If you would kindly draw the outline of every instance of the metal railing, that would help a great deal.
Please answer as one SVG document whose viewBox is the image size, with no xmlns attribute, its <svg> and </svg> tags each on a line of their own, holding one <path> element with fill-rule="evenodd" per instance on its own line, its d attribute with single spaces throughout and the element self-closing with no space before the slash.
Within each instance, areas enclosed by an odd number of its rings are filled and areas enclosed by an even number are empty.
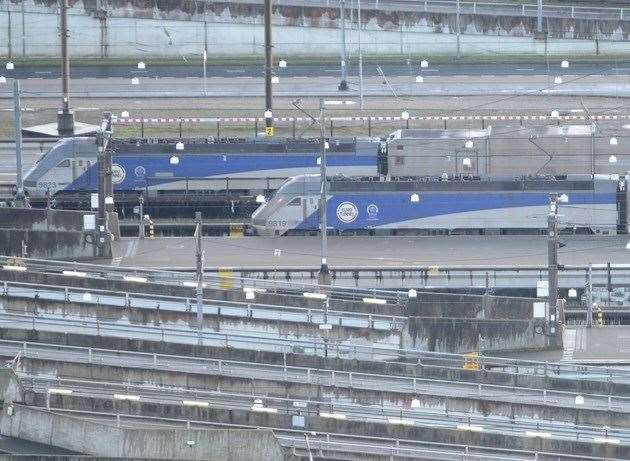
<svg viewBox="0 0 630 461">
<path fill-rule="evenodd" d="M 452 368 L 460 370 L 467 361 L 476 360 L 481 371 L 506 373 L 516 376 L 538 376 L 576 380 L 604 380 L 611 383 L 625 384 L 630 382 L 630 370 L 623 368 L 581 365 L 572 363 L 559 363 L 495 357 L 481 355 L 472 358 L 463 354 L 456 354 L 415 350 L 393 347 L 343 344 L 332 340 L 327 341 L 261 337 L 234 332 L 226 333 L 210 331 L 203 331 L 204 344 L 208 346 L 231 347 L 238 349 L 272 351 L 283 355 L 292 354 L 300 354 L 349 359 L 357 359 L 387 362 L 396 362 L 400 361 L 420 367 Z M 0 326 L 11 324 L 21 326 L 25 329 L 39 329 L 56 332 L 53 325 L 64 331 L 74 331 L 78 326 L 81 330 L 97 336 L 108 336 L 132 338 L 144 338 L 163 342 L 196 343 L 197 333 L 189 329 L 149 325 L 127 325 L 88 319 L 75 319 L 22 314 L 0 313 Z M 134 353 L 134 357 L 149 357 L 152 363 L 158 357 L 151 354 Z M 28 343 L 15 341 L 14 346 L 28 347 Z M 11 344 L 4 340 L 2 344 Z"/>
<path fill-rule="evenodd" d="M 418 389 L 418 383 L 436 380 L 429 378 L 422 378 L 400 375 L 342 371 L 331 369 L 287 365 L 287 352 L 283 353 L 282 364 L 269 364 L 200 357 L 193 357 L 131 351 L 5 340 L 0 340 L 0 350 L 23 357 L 114 366 L 147 367 L 163 370 L 198 373 L 216 373 L 228 376 L 253 377 L 251 373 L 242 371 L 246 369 L 264 371 L 273 376 L 284 378 L 291 377 L 309 384 L 340 385 L 345 382 L 351 388 L 366 382 L 367 378 L 399 380 L 407 382 L 409 388 Z M 594 381 L 601 380 L 613 384 L 624 383 L 630 385 L 630 370 L 622 368 L 589 366 L 582 366 L 574 364 L 554 363 L 517 359 L 480 356 L 474 358 L 486 375 L 499 374 L 514 377 L 523 376 L 550 377 L 582 381 Z M 415 351 L 416 364 L 408 364 L 409 372 L 415 367 L 426 369 L 464 370 L 464 365 L 471 360 L 470 355 Z M 485 375 L 476 375 L 472 372 L 470 377 L 483 379 Z"/>
<path fill-rule="evenodd" d="M 341 327 L 353 327 L 375 329 L 402 330 L 408 317 L 355 311 L 341 311 L 333 309 L 316 308 L 266 304 L 253 301 L 246 302 L 204 299 L 203 306 L 203 315 L 269 320 L 274 322 L 293 321 L 317 324 L 329 323 Z M 196 309 L 194 297 L 182 297 L 136 292 L 125 292 L 110 290 L 7 281 L 1 281 L 2 296 L 19 298 L 42 299 L 72 303 L 92 304 L 98 306 L 108 306 L 129 309 L 144 309 L 185 312 L 190 312 Z"/>
<path fill-rule="evenodd" d="M 283 429 L 272 426 L 250 426 L 242 424 L 227 423 L 184 418 L 161 417 L 114 412 L 91 411 L 60 408 L 53 408 L 52 412 L 71 415 L 84 415 L 92 417 L 110 418 L 120 427 L 124 420 L 161 422 L 165 424 L 180 424 L 188 429 L 193 427 L 268 430 L 273 432 L 283 446 L 310 450 L 305 446 L 307 437 L 310 443 L 314 442 L 309 449 L 320 448 L 328 450 L 335 449 L 337 444 L 355 447 L 357 453 L 383 454 L 381 450 L 386 450 L 388 455 L 426 455 L 430 453 L 438 455 L 443 454 L 451 454 L 456 450 L 459 459 L 465 454 L 474 453 L 475 458 L 494 460 L 505 460 L 507 456 L 521 455 L 531 459 L 543 459 L 547 456 L 552 456 L 556 459 L 563 460 L 600 460 L 600 457 L 578 456 L 562 453 L 558 454 L 540 451 L 514 450 L 506 448 L 495 448 L 480 446 L 416 440 L 358 435 L 319 431 L 307 431 L 296 429 Z M 27 405 L 15 404 L 19 408 Z"/>
</svg>

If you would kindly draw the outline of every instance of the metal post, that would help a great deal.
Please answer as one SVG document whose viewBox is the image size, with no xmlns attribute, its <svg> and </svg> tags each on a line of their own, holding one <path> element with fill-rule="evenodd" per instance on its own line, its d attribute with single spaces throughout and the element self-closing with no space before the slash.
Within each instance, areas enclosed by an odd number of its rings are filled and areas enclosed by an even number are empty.
<svg viewBox="0 0 630 461">
<path fill-rule="evenodd" d="M 543 0 L 538 0 L 537 13 L 537 31 L 540 35 L 541 34 L 543 30 L 542 25 L 542 16 L 543 4 Z"/>
<path fill-rule="evenodd" d="M 358 28 L 358 37 L 359 59 L 359 78 L 360 106 L 360 110 L 364 110 L 364 99 L 363 76 L 363 61 L 361 39 L 361 26 L 362 28 L 361 19 L 361 0 L 357 0 L 357 6 Z"/>
<path fill-rule="evenodd" d="M 556 313 L 558 294 L 558 257 L 557 216 L 558 198 L 557 194 L 553 193 L 549 195 L 550 203 L 550 208 L 548 216 L 548 281 L 549 285 L 548 290 L 548 316 L 546 320 L 549 321 L 549 316 L 558 314 Z"/>
<path fill-rule="evenodd" d="M 139 214 L 140 218 L 139 225 L 139 238 L 144 240 L 145 236 L 145 228 L 144 207 L 144 199 L 143 195 L 140 195 L 139 200 Z"/>
<path fill-rule="evenodd" d="M 205 48 L 203 51 L 203 95 L 207 97 L 207 52 Z"/>
<path fill-rule="evenodd" d="M 319 276 L 319 283 L 323 285 L 330 285 L 330 275 L 327 263 L 327 187 L 326 144 L 324 130 L 324 101 L 320 98 L 320 112 L 319 116 L 320 138 L 320 205 L 319 203 L 320 217 L 321 247 L 321 264 Z"/>
<path fill-rule="evenodd" d="M 587 288 L 587 328 L 591 328 L 593 324 L 593 304 L 592 281 L 592 265 L 593 264 L 589 263 L 588 272 L 587 285 L 586 290 Z"/>
<path fill-rule="evenodd" d="M 264 0 L 264 6 L 265 10 L 264 19 L 265 47 L 265 111 L 267 114 L 265 117 L 266 131 L 267 136 L 273 136 L 273 117 L 267 115 L 271 115 L 272 111 L 272 45 L 272 28 L 271 24 L 272 12 L 272 0 Z"/>
<path fill-rule="evenodd" d="M 107 218 L 105 201 L 105 197 L 112 188 L 111 181 L 111 152 L 107 155 L 109 141 L 111 134 L 111 114 L 104 113 L 101 125 L 97 133 L 96 140 L 98 155 L 98 202 L 97 225 L 97 253 L 99 257 L 109 257 L 111 254 L 110 240 L 107 235 Z"/>
<path fill-rule="evenodd" d="M 198 334 L 198 344 L 202 346 L 203 315 L 203 262 L 204 256 L 202 248 L 202 221 L 201 212 L 196 212 L 195 215 L 196 229 L 195 233 L 196 243 L 196 267 L 197 283 L 196 292 L 197 312 Z"/>
<path fill-rule="evenodd" d="M 340 6 L 341 38 L 341 81 L 338 87 L 339 91 L 348 91 L 347 74 L 347 68 L 346 45 L 345 22 L 345 0 L 340 0 Z"/>
<path fill-rule="evenodd" d="M 457 47 L 456 54 L 457 58 L 460 58 L 460 36 L 461 32 L 460 21 L 460 10 L 461 12 L 460 4 L 460 0 L 457 0 L 456 5 L 456 34 Z"/>
<path fill-rule="evenodd" d="M 74 132 L 74 114 L 69 108 L 69 89 L 70 65 L 68 51 L 68 33 L 67 16 L 68 0 L 60 0 L 60 34 L 61 42 L 62 70 L 61 74 L 62 80 L 62 107 L 57 116 L 57 127 L 59 136 L 71 136 Z"/>
<path fill-rule="evenodd" d="M 22 148 L 22 119 L 21 112 L 20 89 L 20 83 L 17 77 L 14 81 L 13 89 L 14 93 L 14 114 L 15 136 L 16 160 L 16 184 L 17 188 L 15 200 L 16 206 L 20 207 L 24 206 L 24 199 L 25 197 L 23 183 Z"/>
</svg>

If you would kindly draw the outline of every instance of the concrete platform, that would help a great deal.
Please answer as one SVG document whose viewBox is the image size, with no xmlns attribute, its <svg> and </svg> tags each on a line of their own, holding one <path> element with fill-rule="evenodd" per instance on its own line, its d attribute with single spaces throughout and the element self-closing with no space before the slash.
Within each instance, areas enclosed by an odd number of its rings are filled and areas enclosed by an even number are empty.
<svg viewBox="0 0 630 461">
<path fill-rule="evenodd" d="M 624 325 L 622 326 L 610 326 L 586 328 L 585 326 L 571 326 L 565 330 L 563 337 L 564 350 L 554 351 L 545 351 L 534 353 L 522 352 L 511 354 L 499 354 L 503 356 L 512 356 L 520 358 L 553 362 L 565 362 L 601 365 L 618 365 L 630 367 L 630 326 Z"/>
<path fill-rule="evenodd" d="M 329 253 L 328 262 L 331 267 L 352 267 L 447 266 L 467 267 L 526 266 L 545 265 L 547 257 L 547 243 L 545 236 L 451 236 L 447 237 L 329 237 Z M 320 239 L 316 237 L 245 237 L 241 238 L 211 237 L 203 239 L 206 267 L 236 267 L 243 268 L 266 267 L 320 267 Z M 132 238 L 125 238 L 113 243 L 114 265 L 125 266 L 157 267 L 174 269 L 195 267 L 195 243 L 193 237 L 167 237 L 153 240 Z M 630 250 L 626 250 L 627 236 L 563 236 L 560 240 L 567 245 L 559 250 L 559 263 L 569 265 L 586 265 L 590 263 L 627 263 L 630 259 Z"/>
</svg>

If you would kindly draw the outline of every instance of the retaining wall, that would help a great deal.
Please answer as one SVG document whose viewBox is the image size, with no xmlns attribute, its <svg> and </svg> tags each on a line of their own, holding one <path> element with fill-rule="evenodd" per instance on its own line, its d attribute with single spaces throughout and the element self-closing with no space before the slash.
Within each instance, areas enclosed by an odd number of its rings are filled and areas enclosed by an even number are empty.
<svg viewBox="0 0 630 461">
<path fill-rule="evenodd" d="M 210 430 L 188 429 L 143 429 L 121 428 L 80 418 L 55 413 L 41 409 L 19 405 L 15 405 L 11 416 L 4 411 L 0 423 L 0 431 L 4 435 L 61 447 L 78 452 L 104 457 L 155 459 L 192 459 L 218 461 L 263 460 L 276 461 L 283 458 L 282 450 L 272 432 L 267 430 L 222 429 Z M 189 446 L 188 441 L 194 441 L 194 446 Z"/>
<path fill-rule="evenodd" d="M 146 1 L 140 2 L 83 0 L 72 5 L 69 12 L 70 52 L 73 57 L 128 57 L 149 56 L 200 59 L 205 48 L 211 56 L 262 55 L 264 51 L 263 4 L 171 1 L 163 2 Z M 418 11 L 381 11 L 365 4 L 362 13 L 362 49 L 365 54 L 406 56 L 413 54 L 427 56 L 456 54 L 458 49 L 461 56 L 539 54 L 563 55 L 617 54 L 630 52 L 628 40 L 630 20 L 605 20 L 545 18 L 543 27 L 549 32 L 549 39 L 542 41 L 535 41 L 536 17 L 461 14 L 461 33 L 458 46 L 455 14 L 423 12 L 418 4 Z M 49 45 L 58 42 L 57 21 L 57 3 L 51 0 L 36 2 L 32 0 L 1 0 L 0 8 L 0 56 L 27 57 L 59 55 L 59 48 Z M 274 9 L 274 54 L 279 55 L 339 55 L 339 12 L 337 8 L 303 7 L 276 5 Z M 350 59 L 358 53 L 357 14 L 348 6 L 346 35 Z"/>
</svg>

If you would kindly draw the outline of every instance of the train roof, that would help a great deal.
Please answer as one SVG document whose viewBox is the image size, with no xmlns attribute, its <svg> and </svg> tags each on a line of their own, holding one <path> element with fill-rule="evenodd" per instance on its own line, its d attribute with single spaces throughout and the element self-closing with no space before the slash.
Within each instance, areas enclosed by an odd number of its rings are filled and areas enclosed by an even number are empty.
<svg viewBox="0 0 630 461">
<path fill-rule="evenodd" d="M 581 125 L 542 126 L 522 127 L 489 127 L 486 129 L 448 129 L 444 130 L 434 129 L 400 129 L 391 134 L 388 138 L 388 141 L 404 140 L 458 140 L 494 138 L 520 138 L 524 139 L 533 138 L 553 138 L 590 137 L 594 133 L 595 127 L 589 124 L 583 124 Z"/>
<path fill-rule="evenodd" d="M 486 138 L 490 136 L 491 132 L 490 128 L 486 129 L 475 129 L 471 130 L 459 129 L 449 129 L 445 130 L 433 129 L 400 129 L 391 134 L 388 139 L 389 141 L 396 140 L 406 139 L 429 140 L 433 139 L 452 140 L 460 140 Z"/>
<path fill-rule="evenodd" d="M 450 178 L 446 180 L 437 177 L 415 178 L 404 180 L 381 181 L 376 178 L 349 178 L 341 176 L 334 176 L 329 178 L 328 188 L 330 192 L 402 192 L 443 191 L 447 192 L 468 191 L 536 191 L 547 192 L 551 190 L 568 192 L 573 191 L 591 191 L 595 190 L 612 192 L 616 191 L 617 183 L 614 177 L 594 178 L 590 175 L 579 175 L 575 174 L 564 178 L 544 177 L 511 177 L 507 176 L 467 177 Z M 301 192 L 316 193 L 319 189 L 319 174 L 299 176 L 289 179 L 281 189 L 281 193 L 297 193 Z"/>
</svg>

